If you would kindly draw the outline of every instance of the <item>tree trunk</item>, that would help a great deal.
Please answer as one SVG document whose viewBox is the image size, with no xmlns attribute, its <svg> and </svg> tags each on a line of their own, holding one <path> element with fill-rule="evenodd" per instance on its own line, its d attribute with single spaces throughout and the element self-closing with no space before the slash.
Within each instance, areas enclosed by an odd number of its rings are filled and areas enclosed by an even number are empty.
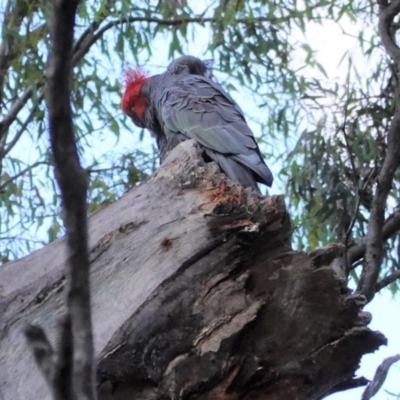
<svg viewBox="0 0 400 400">
<path fill-rule="evenodd" d="M 364 301 L 362 296 L 352 295 L 330 266 L 333 259 L 341 255 L 342 245 L 332 245 L 308 254 L 291 250 L 292 227 L 282 196 L 262 197 L 231 183 L 220 173 L 214 163 L 204 163 L 194 142 L 187 141 L 174 150 L 159 169 L 145 182 L 90 218 L 91 272 L 93 319 L 100 399 L 174 399 L 273 400 L 318 399 L 329 393 L 365 383 L 363 379 L 354 380 L 353 375 L 363 354 L 374 351 L 385 342 L 384 336 L 367 328 L 369 315 L 361 311 Z M 26 400 L 49 399 L 49 393 L 24 340 L 23 329 L 26 323 L 41 324 L 53 341 L 57 340 L 57 322 L 64 313 L 65 242 L 61 239 L 26 257 L 0 268 L 1 329 L 0 344 L 0 400 Z"/>
</svg>

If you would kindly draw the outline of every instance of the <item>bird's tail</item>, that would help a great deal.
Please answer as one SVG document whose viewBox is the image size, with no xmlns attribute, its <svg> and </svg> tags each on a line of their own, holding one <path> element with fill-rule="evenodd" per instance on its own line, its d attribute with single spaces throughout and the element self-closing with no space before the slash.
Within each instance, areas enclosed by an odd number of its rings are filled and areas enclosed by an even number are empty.
<svg viewBox="0 0 400 400">
<path fill-rule="evenodd" d="M 260 193 L 256 180 L 254 173 L 246 166 L 238 162 L 230 157 L 214 151 L 207 149 L 205 151 L 208 156 L 219 165 L 223 172 L 234 182 L 238 183 L 245 188 L 250 187 Z"/>
<path fill-rule="evenodd" d="M 246 154 L 232 155 L 231 158 L 241 164 L 247 167 L 255 173 L 256 181 L 264 184 L 271 187 L 273 182 L 273 177 L 272 173 L 259 154 L 255 152 L 251 152 L 253 153 Z"/>
</svg>

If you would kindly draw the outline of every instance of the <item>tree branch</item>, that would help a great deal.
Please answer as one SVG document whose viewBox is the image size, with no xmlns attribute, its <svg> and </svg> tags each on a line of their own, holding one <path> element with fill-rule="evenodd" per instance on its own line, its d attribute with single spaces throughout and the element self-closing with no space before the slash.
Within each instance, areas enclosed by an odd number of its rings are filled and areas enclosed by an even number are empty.
<svg viewBox="0 0 400 400">
<path fill-rule="evenodd" d="M 33 13 L 39 6 L 40 2 L 21 2 L 9 0 L 5 8 L 5 12 L 2 29 L 2 42 L 0 45 L 0 105 L 2 107 L 4 90 L 4 80 L 7 74 L 7 71 L 10 66 L 12 61 L 18 56 L 18 52 L 15 51 L 15 33 L 19 28 L 28 11 L 28 10 Z M 5 153 L 1 151 L 5 143 L 9 127 L 16 118 L 16 116 L 31 96 L 32 92 L 32 87 L 25 90 L 24 94 L 16 101 L 5 118 L 0 123 L 0 161 L 4 157 Z M 28 7 L 32 7 L 30 11 Z"/>
<path fill-rule="evenodd" d="M 381 387 L 385 380 L 388 372 L 391 365 L 400 360 L 400 354 L 386 358 L 378 368 L 373 379 L 367 387 L 363 393 L 361 400 L 368 400 L 372 398 L 378 391 Z"/>
<path fill-rule="evenodd" d="M 344 199 L 340 199 L 336 201 L 336 207 L 337 227 L 336 231 L 337 235 L 337 241 L 343 245 L 343 251 L 340 257 L 336 258 L 332 264 L 332 268 L 334 269 L 338 276 L 344 279 L 347 279 L 347 272 L 349 268 L 348 264 L 347 249 L 347 244 L 348 242 L 347 237 L 347 233 L 350 229 L 351 219 L 347 209 L 347 205 Z"/>
<path fill-rule="evenodd" d="M 2 41 L 0 44 L 0 105 L 2 105 L 4 89 L 4 80 L 8 69 L 11 63 L 18 55 L 14 48 L 15 37 L 16 37 L 15 33 L 19 28 L 26 13 L 28 5 L 24 2 L 13 1 L 9 0 L 6 5 L 3 19 L 2 34 Z"/>
<path fill-rule="evenodd" d="M 379 291 L 390 284 L 398 279 L 400 279 L 400 270 L 398 270 L 393 273 L 383 278 L 376 284 L 375 288 L 375 292 L 377 292 Z"/>
<path fill-rule="evenodd" d="M 93 30 L 84 32 L 85 37 L 83 40 L 79 39 L 74 49 L 73 65 L 74 65 L 81 60 L 95 42 L 101 38 L 106 31 L 116 26 L 128 23 L 142 22 L 153 23 L 163 26 L 177 26 L 192 23 L 202 24 L 209 23 L 215 23 L 218 19 L 210 17 L 201 17 L 166 19 L 147 17 L 136 17 L 130 16 L 109 22 L 96 32 Z M 271 22 L 271 17 L 260 17 L 253 20 L 256 22 Z M 241 19 L 236 19 L 234 23 L 239 24 L 244 24 L 250 21 L 247 19 L 239 18 Z"/>
<path fill-rule="evenodd" d="M 16 118 L 18 114 L 22 109 L 31 97 L 34 88 L 38 89 L 44 85 L 44 82 L 39 82 L 32 86 L 27 88 L 24 92 L 12 106 L 8 113 L 0 123 L 0 145 L 4 143 L 8 132 L 9 128 Z"/>
<path fill-rule="evenodd" d="M 111 8 L 111 2 L 107 2 L 107 3 L 103 9 L 103 11 L 98 15 L 97 19 L 93 21 L 74 44 L 73 49 L 73 53 L 76 53 L 79 48 L 84 41 L 85 41 L 87 37 L 93 34 L 104 21 L 108 16 L 107 12 L 109 12 Z"/>
<path fill-rule="evenodd" d="M 400 0 L 393 0 L 389 5 L 387 1 L 381 0 L 376 1 L 379 5 L 379 21 L 378 25 L 379 31 L 381 37 L 382 43 L 386 51 L 394 60 L 399 67 L 400 63 L 400 48 L 398 47 L 393 39 L 391 32 L 391 28 L 393 21 L 396 16 L 400 11 Z"/>
<path fill-rule="evenodd" d="M 87 229 L 87 177 L 85 171 L 81 167 L 76 147 L 70 100 L 72 64 L 73 35 L 75 20 L 75 15 L 79 0 L 59 0 L 53 2 L 50 17 L 51 45 L 49 66 L 47 73 L 47 105 L 49 113 L 49 122 L 51 146 L 54 157 L 56 178 L 60 188 L 63 205 L 69 255 L 68 265 L 69 269 L 70 288 L 67 296 L 67 300 L 72 326 L 73 345 L 74 349 L 72 379 L 76 398 L 84 400 L 91 400 L 96 398 L 94 379 L 93 344 L 90 302 L 88 240 Z"/>
<path fill-rule="evenodd" d="M 387 143 L 387 152 L 377 179 L 375 193 L 372 201 L 368 232 L 366 240 L 365 262 L 357 290 L 364 295 L 365 295 L 368 301 L 373 299 L 375 292 L 375 287 L 380 271 L 383 255 L 383 238 L 384 216 L 387 199 L 392 186 L 393 179 L 400 162 L 400 95 L 398 86 L 395 112 L 389 129 Z M 400 63 L 400 50 L 390 36 L 390 26 L 394 18 L 400 11 L 400 0 L 396 0 L 386 7 L 380 0 L 379 29 L 383 44 L 388 54 L 394 58 L 399 68 Z"/>
<path fill-rule="evenodd" d="M 45 164 L 45 162 L 41 161 L 39 161 L 25 168 L 17 174 L 11 177 L 3 183 L 0 186 L 0 193 L 12 182 L 19 177 L 23 175 L 28 171 L 40 165 Z"/>
<path fill-rule="evenodd" d="M 55 371 L 53 379 L 54 388 L 58 391 L 56 395 L 58 399 L 74 399 L 73 384 L 73 378 L 72 374 L 73 368 L 73 336 L 70 315 L 67 315 L 63 320 L 60 325 L 61 336 L 59 344 L 59 354 L 57 362 L 55 366 Z"/>
<path fill-rule="evenodd" d="M 382 238 L 384 242 L 400 231 L 400 209 L 387 218 L 383 226 L 382 233 Z M 365 237 L 357 242 L 351 247 L 350 247 L 348 251 L 349 263 L 353 264 L 363 258 L 366 250 L 366 245 L 367 237 Z"/>
<path fill-rule="evenodd" d="M 9 143 L 4 143 L 5 146 L 3 150 L 0 151 L 0 160 L 9 153 L 16 144 L 34 117 L 36 112 L 38 109 L 37 103 L 31 110 L 28 116 L 17 132 Z M 42 93 L 38 99 L 38 103 L 40 103 L 44 97 Z"/>
<path fill-rule="evenodd" d="M 49 118 L 50 141 L 55 163 L 55 174 L 61 193 L 67 237 L 69 280 L 69 290 L 67 295 L 68 315 L 63 325 L 58 353 L 59 358 L 51 385 L 56 400 L 96 400 L 94 372 L 92 327 L 90 303 L 88 241 L 87 226 L 87 207 L 86 203 L 87 187 L 87 179 L 85 171 L 81 168 L 76 147 L 70 100 L 71 84 L 73 34 L 75 22 L 75 15 L 80 0 L 53 0 L 49 17 L 51 40 L 49 62 L 47 74 L 47 91 L 46 96 Z"/>
</svg>

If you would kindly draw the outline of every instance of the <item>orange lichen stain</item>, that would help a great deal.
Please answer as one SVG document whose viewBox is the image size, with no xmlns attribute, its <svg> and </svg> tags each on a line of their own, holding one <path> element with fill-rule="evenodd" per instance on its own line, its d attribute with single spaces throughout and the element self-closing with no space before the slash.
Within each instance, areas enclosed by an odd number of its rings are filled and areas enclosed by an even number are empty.
<svg viewBox="0 0 400 400">
<path fill-rule="evenodd" d="M 233 186 L 229 186 L 223 184 L 211 190 L 208 196 L 208 203 L 227 203 L 240 204 L 243 200 L 243 191 L 239 187 Z"/>
<path fill-rule="evenodd" d="M 206 195 L 206 200 L 196 207 L 191 210 L 190 214 L 195 214 L 200 211 L 204 209 L 204 207 L 208 205 L 219 204 L 227 204 L 238 205 L 243 203 L 247 200 L 243 195 L 243 189 L 236 185 L 234 186 L 229 186 L 225 184 L 220 184 L 222 185 L 208 189 L 202 192 Z"/>
</svg>

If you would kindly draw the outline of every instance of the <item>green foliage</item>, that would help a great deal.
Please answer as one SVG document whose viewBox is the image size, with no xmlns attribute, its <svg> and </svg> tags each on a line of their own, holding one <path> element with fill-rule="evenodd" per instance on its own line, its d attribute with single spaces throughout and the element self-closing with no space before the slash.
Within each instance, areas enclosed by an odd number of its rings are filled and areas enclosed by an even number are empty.
<svg viewBox="0 0 400 400">
<path fill-rule="evenodd" d="M 361 74 L 353 63 L 350 54 L 346 57 L 349 61 L 347 78 L 343 87 L 329 83 L 325 86 L 319 85 L 314 88 L 313 93 L 305 102 L 311 109 L 315 103 L 315 98 L 329 100 L 325 106 L 329 111 L 321 119 L 313 121 L 301 134 L 296 144 L 286 159 L 289 169 L 280 174 L 287 178 L 290 196 L 294 207 L 301 207 L 302 213 L 298 223 L 299 229 L 296 236 L 300 247 L 309 248 L 335 241 L 337 237 L 335 229 L 338 223 L 337 202 L 343 201 L 350 217 L 354 223 L 349 233 L 348 245 L 358 238 L 365 236 L 367 232 L 374 186 L 386 152 L 386 138 L 390 120 L 394 112 L 395 83 L 393 74 L 394 66 L 382 58 L 382 52 L 371 29 L 371 36 L 368 40 L 362 31 L 359 38 L 361 47 L 367 56 L 374 54 L 379 61 L 374 65 L 369 75 Z M 399 237 L 395 237 L 386 244 L 386 261 L 383 276 L 389 275 L 399 268 Z M 398 208 L 399 200 L 400 175 L 396 177 L 386 211 L 387 216 Z M 395 294 L 399 285 L 395 282 L 389 288 Z M 358 275 L 357 270 L 352 272 L 353 279 L 357 282 Z"/>
<path fill-rule="evenodd" d="M 126 191 L 147 177 L 158 164 L 156 152 L 147 135 L 136 128 L 120 111 L 121 73 L 127 65 L 142 64 L 154 74 L 166 67 L 169 60 L 183 53 L 215 58 L 216 77 L 229 91 L 244 93 L 260 106 L 254 123 L 262 133 L 258 138 L 269 164 L 281 166 L 279 174 L 296 228 L 294 235 L 297 248 L 311 248 L 336 240 L 337 202 L 343 200 L 354 222 L 350 240 L 366 235 L 373 183 L 385 153 L 385 137 L 393 110 L 394 85 L 393 67 L 382 55 L 376 30 L 376 4 L 368 0 L 347 2 L 330 0 L 277 1 L 265 0 L 227 0 L 199 2 L 192 0 L 151 1 L 91 1 L 82 3 L 78 15 L 74 58 L 75 76 L 72 96 L 79 150 L 90 178 L 89 212 L 93 212 L 116 200 Z M 2 262 L 21 256 L 62 235 L 58 190 L 54 183 L 46 126 L 46 109 L 43 98 L 48 40 L 46 21 L 48 2 L 43 0 L 13 1 L 2 10 L 3 40 L 0 67 L 1 118 L 0 133 L 0 253 Z M 358 38 L 361 51 L 372 62 L 369 72 L 359 71 L 359 65 L 349 63 L 347 80 L 331 81 L 307 36 L 310 24 L 323 26 L 329 20 L 338 24 L 356 22 L 361 25 Z M 383 275 L 398 267 L 399 240 L 395 239 L 387 244 L 387 267 Z M 400 179 L 395 181 L 388 212 L 397 207 Z M 20 101 L 20 111 L 8 118 Z M 344 54 L 343 64 L 352 58 Z"/>
</svg>

